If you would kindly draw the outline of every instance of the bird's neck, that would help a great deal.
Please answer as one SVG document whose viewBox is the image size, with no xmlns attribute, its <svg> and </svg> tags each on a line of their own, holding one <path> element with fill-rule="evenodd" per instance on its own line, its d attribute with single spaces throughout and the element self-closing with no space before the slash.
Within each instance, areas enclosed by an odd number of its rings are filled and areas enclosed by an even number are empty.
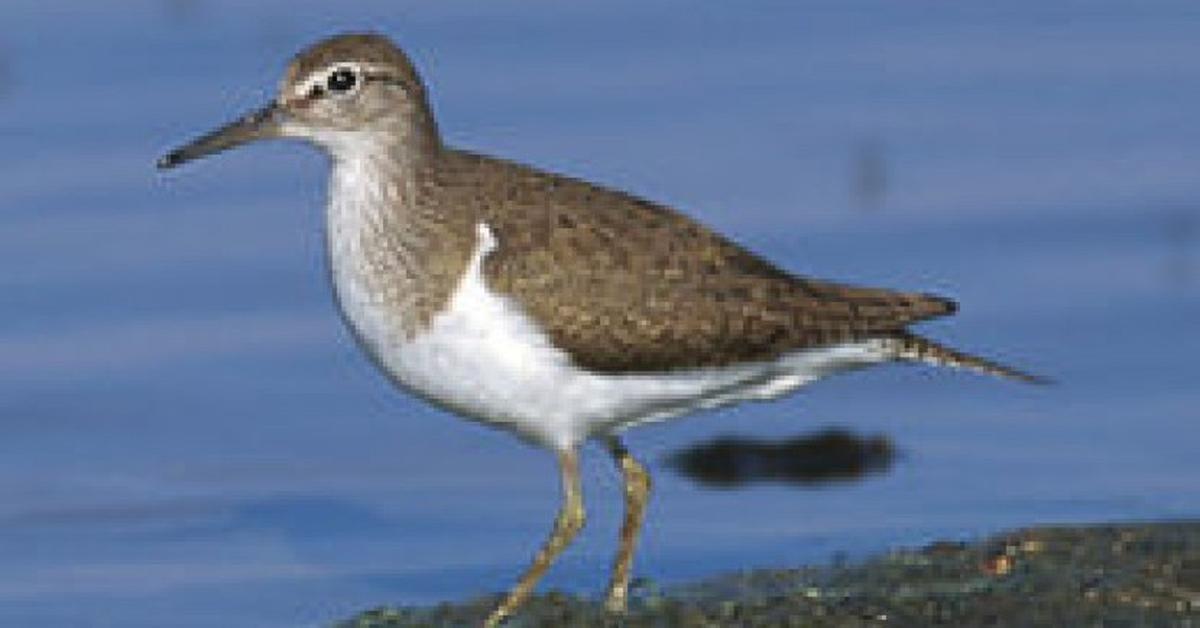
<svg viewBox="0 0 1200 628">
<path fill-rule="evenodd" d="M 446 272 L 446 247 L 454 240 L 442 232 L 445 228 L 429 204 L 426 186 L 434 155 L 363 137 L 354 144 L 333 152 L 333 165 L 327 210 L 327 249 L 331 274 L 343 312 L 355 327 L 361 327 L 364 308 L 385 317 L 393 332 L 409 337 L 418 332 L 445 303 L 453 289 Z"/>
</svg>

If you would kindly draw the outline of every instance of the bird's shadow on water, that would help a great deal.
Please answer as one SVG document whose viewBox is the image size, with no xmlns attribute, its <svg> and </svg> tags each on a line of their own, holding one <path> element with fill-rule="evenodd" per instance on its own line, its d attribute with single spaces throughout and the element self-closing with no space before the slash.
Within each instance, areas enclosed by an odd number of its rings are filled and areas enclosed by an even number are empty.
<svg viewBox="0 0 1200 628">
<path fill-rule="evenodd" d="M 667 465 L 691 480 L 710 488 L 731 489 L 758 483 L 773 483 L 812 487 L 857 481 L 867 476 L 885 473 L 891 469 L 897 455 L 893 442 L 884 435 L 862 436 L 841 429 L 830 429 L 818 433 L 798 436 L 784 440 L 762 440 L 732 436 L 722 436 L 673 453 L 667 457 Z"/>
</svg>

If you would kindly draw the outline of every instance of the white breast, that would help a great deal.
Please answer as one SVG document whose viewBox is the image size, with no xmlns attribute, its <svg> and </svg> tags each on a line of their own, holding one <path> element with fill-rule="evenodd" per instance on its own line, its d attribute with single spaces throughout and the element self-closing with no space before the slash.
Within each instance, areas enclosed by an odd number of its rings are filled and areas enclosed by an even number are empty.
<svg viewBox="0 0 1200 628">
<path fill-rule="evenodd" d="M 531 441 L 557 449 L 569 448 L 591 437 L 637 423 L 666 418 L 699 409 L 747 399 L 762 399 L 776 397 L 830 372 L 878 362 L 884 356 L 878 343 L 869 342 L 816 351 L 800 352 L 773 363 L 753 363 L 724 368 L 648 375 L 597 375 L 578 368 L 512 300 L 487 288 L 481 262 L 499 244 L 487 224 L 478 224 L 476 250 L 447 307 L 419 335 L 408 339 L 401 333 L 395 312 L 375 304 L 354 275 L 356 266 L 337 259 L 339 251 L 331 247 L 335 281 L 342 310 L 363 345 L 394 380 L 416 394 L 474 420 L 504 427 Z M 344 247 L 340 254 L 354 254 L 353 247 Z"/>
</svg>

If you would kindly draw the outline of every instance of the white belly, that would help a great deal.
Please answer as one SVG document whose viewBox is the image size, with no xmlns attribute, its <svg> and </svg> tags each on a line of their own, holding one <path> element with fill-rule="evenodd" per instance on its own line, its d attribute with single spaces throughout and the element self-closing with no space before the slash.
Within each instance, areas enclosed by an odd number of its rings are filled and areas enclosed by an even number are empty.
<svg viewBox="0 0 1200 628">
<path fill-rule="evenodd" d="M 592 374 L 575 366 L 566 353 L 552 346 L 546 334 L 512 301 L 487 289 L 481 269 L 483 258 L 498 245 L 487 225 L 479 224 L 477 249 L 446 309 L 434 317 L 429 326 L 410 340 L 399 332 L 395 314 L 373 303 L 354 277 L 340 270 L 336 259 L 334 277 L 343 311 L 365 348 L 395 381 L 418 395 L 472 419 L 508 428 L 527 439 L 555 449 L 569 448 L 589 438 L 638 423 L 671 417 L 694 410 L 743 400 L 774 398 L 827 374 L 880 361 L 884 355 L 881 345 L 873 341 L 793 354 L 775 362 L 657 374 L 621 375 Z"/>
</svg>

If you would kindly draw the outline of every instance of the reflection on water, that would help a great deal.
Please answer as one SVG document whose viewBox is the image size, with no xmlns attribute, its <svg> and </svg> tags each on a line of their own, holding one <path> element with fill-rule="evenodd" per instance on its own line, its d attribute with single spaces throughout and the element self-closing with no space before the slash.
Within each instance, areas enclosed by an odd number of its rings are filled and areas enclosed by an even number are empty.
<svg viewBox="0 0 1200 628">
<path fill-rule="evenodd" d="M 721 437 L 675 453 L 669 459 L 670 466 L 687 477 L 701 484 L 716 488 L 731 488 L 758 482 L 770 482 L 811 486 L 860 480 L 865 476 L 887 472 L 891 467 L 896 455 L 892 442 L 883 435 L 863 437 L 842 429 L 831 429 L 816 434 L 775 441 L 729 436 Z"/>
<path fill-rule="evenodd" d="M 203 0 L 163 0 L 164 9 L 169 19 L 178 23 L 184 24 L 189 23 L 196 19 L 204 8 L 203 5 Z"/>
<path fill-rule="evenodd" d="M 885 147 L 882 141 L 876 137 L 864 137 L 854 147 L 851 162 L 851 193 L 857 207 L 864 210 L 880 209 L 885 203 L 889 185 L 888 166 Z"/>
<path fill-rule="evenodd" d="M 14 78 L 10 64 L 10 57 L 8 52 L 0 42 L 0 98 L 6 97 L 13 88 L 13 82 Z"/>
<path fill-rule="evenodd" d="M 1168 255 L 1166 272 L 1169 283 L 1177 287 L 1185 287 L 1190 285 L 1196 280 L 1197 258 L 1200 254 L 1200 219 L 1195 208 L 1177 208 L 1168 214 L 1166 224 Z"/>
</svg>

